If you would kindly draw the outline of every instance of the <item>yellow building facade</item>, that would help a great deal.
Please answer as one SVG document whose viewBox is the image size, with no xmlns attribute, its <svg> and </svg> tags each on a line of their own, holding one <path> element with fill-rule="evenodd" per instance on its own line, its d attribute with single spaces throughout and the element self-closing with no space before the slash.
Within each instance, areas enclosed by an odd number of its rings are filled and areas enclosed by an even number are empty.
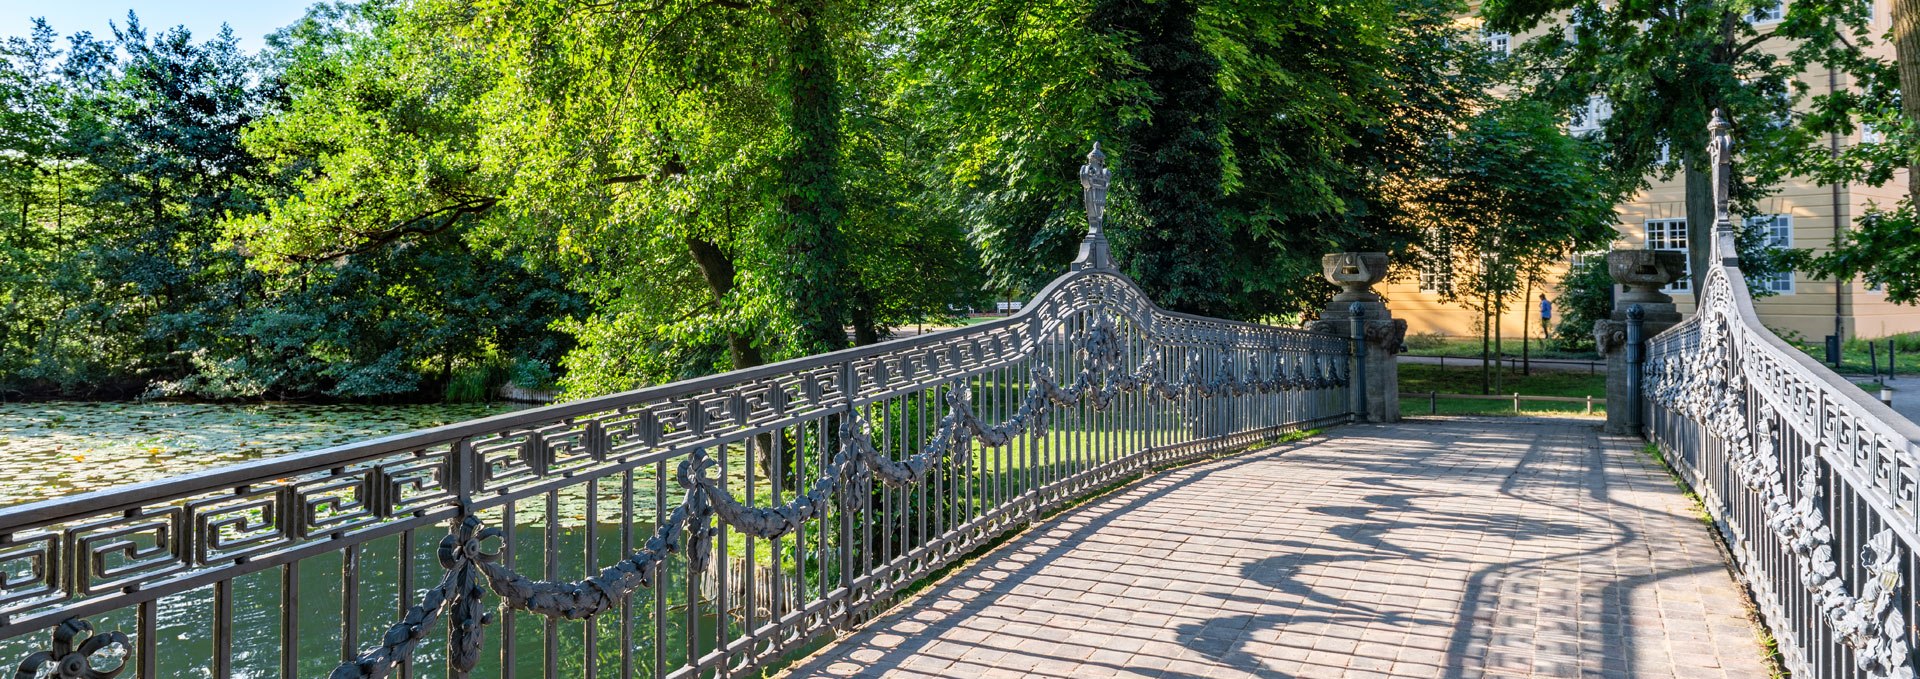
<svg viewBox="0 0 1920 679">
<path fill-rule="evenodd" d="M 1801 271 L 1774 279 L 1749 281 L 1750 287 L 1765 287 L 1776 293 L 1754 302 L 1763 323 L 1788 340 L 1816 342 L 1838 328 L 1844 338 L 1871 338 L 1920 331 L 1920 307 L 1890 304 L 1884 294 L 1857 281 L 1818 280 Z M 1883 187 L 1818 184 L 1802 178 L 1789 178 L 1750 215 L 1736 216 L 1754 227 L 1767 229 L 1780 245 L 1821 253 L 1829 250 L 1837 228 L 1848 228 L 1852 220 L 1876 205 L 1890 206 L 1899 200 L 1907 178 L 1902 174 Z M 1657 181 L 1630 201 L 1617 206 L 1618 236 L 1612 247 L 1686 249 L 1684 183 L 1678 172 L 1671 180 Z M 1403 271 L 1382 287 L 1394 316 L 1408 320 L 1408 332 L 1479 337 L 1481 313 L 1444 300 L 1423 286 L 1417 271 Z M 1541 293 L 1557 300 L 1561 271 L 1555 271 L 1545 289 L 1538 289 L 1500 316 L 1501 335 L 1518 340 L 1525 328 L 1527 336 L 1539 338 L 1538 300 Z M 1802 74 L 1810 94 L 1824 94 L 1830 86 L 1849 87 L 1847 76 L 1823 71 Z M 1597 125 L 1596 115 L 1604 115 L 1604 102 L 1596 102 L 1592 116 L 1570 116 L 1573 131 Z M 1693 297 L 1683 282 L 1670 291 L 1683 313 L 1692 313 Z M 1496 51 L 1518 47 L 1522 39 L 1492 33 L 1486 36 L 1490 47 Z M 1887 31 L 1887 0 L 1877 0 L 1874 33 Z M 1777 19 L 1760 15 L 1756 28 L 1766 32 Z M 1862 135 L 1834 140 L 1842 145 L 1862 143 Z M 1784 45 L 1768 46 L 1784 52 Z"/>
</svg>

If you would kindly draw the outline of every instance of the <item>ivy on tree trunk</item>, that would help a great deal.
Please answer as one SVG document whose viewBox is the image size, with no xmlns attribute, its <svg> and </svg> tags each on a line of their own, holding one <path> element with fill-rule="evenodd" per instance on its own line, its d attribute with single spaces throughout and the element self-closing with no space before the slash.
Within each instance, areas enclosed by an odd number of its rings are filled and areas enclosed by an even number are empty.
<svg viewBox="0 0 1920 679">
<path fill-rule="evenodd" d="M 824 0 L 796 0 L 783 6 L 789 41 L 784 88 L 790 107 L 790 142 L 778 162 L 776 236 L 784 246 L 787 269 L 781 279 L 790 286 L 792 312 L 799 331 L 795 341 L 803 353 L 819 353 L 844 347 L 847 303 L 840 280 L 845 271 L 846 256 L 837 227 L 846 210 L 840 174 L 840 100 L 836 70 L 824 24 Z"/>
<path fill-rule="evenodd" d="M 1137 231 L 1115 230 L 1120 265 L 1154 298 L 1173 310 L 1206 315 L 1229 315 L 1228 296 L 1218 264 L 1227 253 L 1228 240 L 1217 211 L 1223 195 L 1222 137 L 1224 133 L 1220 64 L 1196 35 L 1196 3 L 1191 0 L 1100 0 L 1088 20 L 1094 32 L 1121 35 L 1140 71 L 1136 76 L 1146 88 L 1145 115 L 1122 121 L 1116 131 L 1121 151 L 1115 165 L 1123 165 L 1147 224 Z"/>
</svg>

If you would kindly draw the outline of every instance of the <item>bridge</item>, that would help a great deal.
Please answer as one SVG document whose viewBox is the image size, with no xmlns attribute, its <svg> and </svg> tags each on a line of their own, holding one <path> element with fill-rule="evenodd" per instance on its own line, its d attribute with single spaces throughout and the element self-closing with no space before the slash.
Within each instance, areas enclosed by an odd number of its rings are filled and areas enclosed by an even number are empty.
<svg viewBox="0 0 1920 679">
<path fill-rule="evenodd" d="M 1698 311 L 1686 320 L 1646 296 L 1604 329 L 1621 388 L 1609 392 L 1610 435 L 1577 420 L 1399 420 L 1392 354 L 1405 328 L 1367 288 L 1386 273 L 1384 255 L 1330 255 L 1327 276 L 1346 288 L 1306 330 L 1191 316 L 1158 308 L 1114 265 L 1102 230 L 1109 173 L 1097 148 L 1081 171 L 1090 229 L 1074 264 L 1014 316 L 966 328 L 0 510 L 0 659 L 25 677 L 705 677 L 785 673 L 797 676 L 1764 676 L 1771 671 L 1762 628 L 1784 668 L 1801 677 L 1912 678 L 1920 431 L 1760 326 L 1739 270 L 1724 201 Z M 1719 186 L 1727 186 L 1730 142 L 1722 123 L 1714 130 Z M 1659 289 L 1659 258 L 1614 273 Z"/>
<path fill-rule="evenodd" d="M 1615 676 L 1768 677 L 1767 659 L 1728 568 L 1693 504 L 1635 440 L 1603 435 L 1589 423 L 1572 419 L 1471 418 L 1340 427 L 1314 437 L 1170 471 L 1057 516 L 946 578 L 913 601 L 793 668 L 792 676 L 1315 677 Z"/>
</svg>

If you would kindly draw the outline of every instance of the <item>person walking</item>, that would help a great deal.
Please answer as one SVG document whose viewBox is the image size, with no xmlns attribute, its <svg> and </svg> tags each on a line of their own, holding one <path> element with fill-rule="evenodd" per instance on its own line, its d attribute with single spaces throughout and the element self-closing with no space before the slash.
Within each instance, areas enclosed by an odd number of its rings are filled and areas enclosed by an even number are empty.
<svg viewBox="0 0 1920 679">
<path fill-rule="evenodd" d="M 1548 335 L 1548 330 L 1552 317 L 1553 305 L 1551 300 L 1543 293 L 1539 298 L 1539 308 L 1540 324 L 1543 341 Z"/>
</svg>

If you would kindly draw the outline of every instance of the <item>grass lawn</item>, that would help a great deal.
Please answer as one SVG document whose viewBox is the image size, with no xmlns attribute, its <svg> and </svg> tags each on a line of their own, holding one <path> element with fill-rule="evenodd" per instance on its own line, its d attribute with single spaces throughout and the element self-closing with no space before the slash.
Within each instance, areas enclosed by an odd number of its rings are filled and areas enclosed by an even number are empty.
<svg viewBox="0 0 1920 679">
<path fill-rule="evenodd" d="M 1569 397 L 1595 397 L 1594 414 L 1604 414 L 1605 375 L 1562 371 L 1536 371 L 1531 377 L 1512 371 L 1503 371 L 1495 393 Z M 1464 394 L 1482 393 L 1482 374 L 1479 367 L 1446 367 L 1418 364 L 1403 364 L 1398 367 L 1401 393 L 1434 392 Z M 1437 404 L 1439 414 L 1513 415 L 1511 401 L 1440 398 Z M 1547 403 L 1522 401 L 1521 414 L 1539 413 L 1578 414 L 1585 411 L 1585 403 Z M 1428 414 L 1429 404 L 1426 398 L 1402 398 L 1402 415 Z"/>
<path fill-rule="evenodd" d="M 1439 356 L 1467 358 L 1479 358 L 1482 354 L 1482 344 L 1478 338 L 1447 337 L 1432 335 L 1411 335 L 1406 338 L 1406 355 L 1419 356 Z M 1551 344 L 1535 338 L 1524 347 L 1530 356 L 1536 358 L 1583 359 L 1598 359 L 1597 354 L 1590 352 L 1561 351 L 1551 348 Z M 1518 357 L 1523 353 L 1523 342 L 1517 338 L 1507 338 L 1498 345 L 1502 355 Z"/>
<path fill-rule="evenodd" d="M 1842 362 L 1837 372 L 1852 374 L 1865 374 L 1874 368 L 1874 359 L 1869 356 L 1869 341 L 1878 356 L 1878 367 L 1883 375 L 1887 369 L 1887 343 L 1891 341 L 1895 343 L 1896 374 L 1920 374 L 1920 333 L 1909 333 L 1871 340 L 1853 339 L 1842 343 Z M 1824 344 L 1819 341 L 1796 341 L 1789 338 L 1789 342 L 1824 364 L 1826 356 Z"/>
</svg>

